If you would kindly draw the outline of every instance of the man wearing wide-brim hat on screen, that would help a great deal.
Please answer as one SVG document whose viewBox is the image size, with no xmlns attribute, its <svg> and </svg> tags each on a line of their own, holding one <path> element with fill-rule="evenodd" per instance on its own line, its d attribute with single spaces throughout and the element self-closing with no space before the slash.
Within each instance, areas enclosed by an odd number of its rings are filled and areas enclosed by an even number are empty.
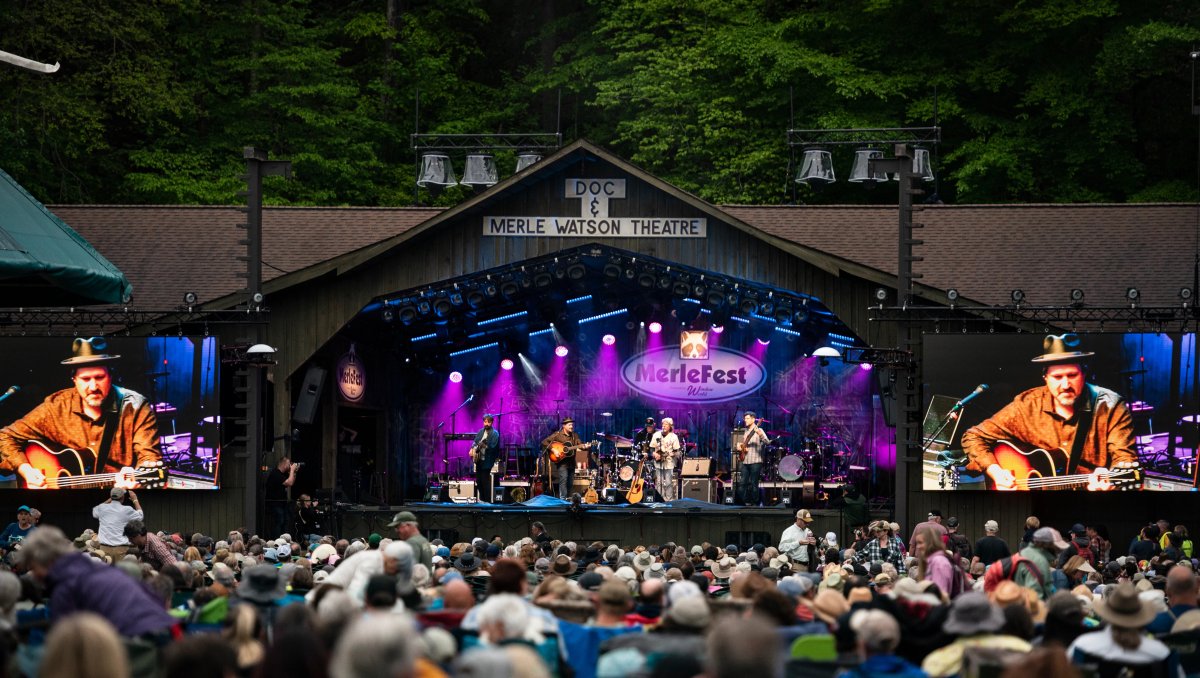
<svg viewBox="0 0 1200 678">
<path fill-rule="evenodd" d="M 1126 477 L 1121 475 L 1110 476 L 1108 472 L 1136 462 L 1132 414 L 1120 395 L 1111 390 L 1087 383 L 1087 359 L 1095 353 L 1083 350 L 1078 335 L 1068 333 L 1061 335 L 1048 335 L 1043 339 L 1043 352 L 1030 360 L 1042 369 L 1043 385 L 1022 392 L 996 414 L 962 433 L 962 446 L 969 459 L 967 469 L 986 473 L 996 489 L 1053 489 L 1067 485 L 1045 477 L 1054 475 L 1085 476 L 1088 490 L 1108 490 L 1114 488 L 1111 479 Z M 1003 440 L 1028 452 L 1037 448 L 1049 452 L 1029 454 L 1028 459 L 1033 464 L 1052 459 L 1059 472 L 1046 472 L 1026 483 L 1019 482 L 1022 469 L 1008 468 L 997 462 L 996 448 Z"/>
<path fill-rule="evenodd" d="M 103 337 L 74 338 L 71 356 L 61 361 L 70 371 L 71 387 L 53 393 L 25 416 L 0 430 L 0 472 L 17 473 L 29 488 L 72 487 L 72 478 L 52 477 L 48 482 L 43 469 L 31 463 L 25 447 L 31 440 L 43 444 L 54 452 L 67 448 L 78 451 L 89 450 L 95 455 L 94 469 L 73 470 L 72 475 L 119 472 L 115 482 L 118 487 L 129 489 L 138 486 L 132 466 L 155 466 L 161 463 L 160 441 L 153 405 L 139 393 L 114 385 L 109 365 L 122 356 L 107 353 L 107 343 Z M 75 455 L 58 455 L 68 463 Z"/>
</svg>

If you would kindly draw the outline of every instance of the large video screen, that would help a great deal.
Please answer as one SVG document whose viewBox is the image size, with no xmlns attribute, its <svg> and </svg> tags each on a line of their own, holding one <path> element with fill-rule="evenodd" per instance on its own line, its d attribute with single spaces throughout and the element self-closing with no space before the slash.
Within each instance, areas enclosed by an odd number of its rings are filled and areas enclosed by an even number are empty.
<svg viewBox="0 0 1200 678">
<path fill-rule="evenodd" d="M 220 424 L 218 378 L 219 348 L 214 337 L 170 337 L 127 338 L 81 337 L 0 338 L 0 487 L 30 489 L 125 488 L 217 489 L 219 481 L 220 451 Z"/>
<path fill-rule="evenodd" d="M 1200 420 L 1196 392 L 1200 369 L 1196 363 L 1195 334 L 1162 333 L 1026 334 L 933 334 L 924 336 L 924 365 L 922 463 L 925 490 L 996 491 L 1088 490 L 1093 491 L 1195 491 Z"/>
</svg>

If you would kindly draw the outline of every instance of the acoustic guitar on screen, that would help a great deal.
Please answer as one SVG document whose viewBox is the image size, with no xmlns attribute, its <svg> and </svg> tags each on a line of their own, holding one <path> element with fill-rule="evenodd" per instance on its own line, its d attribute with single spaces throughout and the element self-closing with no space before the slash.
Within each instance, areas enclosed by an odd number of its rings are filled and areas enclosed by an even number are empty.
<svg viewBox="0 0 1200 678">
<path fill-rule="evenodd" d="M 68 448 L 55 449 L 39 441 L 29 441 L 24 452 L 31 465 L 43 473 L 46 479 L 46 489 L 84 488 L 101 488 L 112 487 L 122 478 L 136 482 L 140 488 L 153 488 L 166 486 L 167 472 L 160 462 L 154 467 L 137 467 L 132 473 L 122 474 L 118 472 L 95 473 L 96 456 L 92 450 L 87 448 L 80 450 Z M 27 489 L 28 485 L 22 480 L 22 487 Z"/>
<path fill-rule="evenodd" d="M 1012 473 L 1016 479 L 1016 489 L 1021 490 L 1066 489 L 1089 486 L 1091 473 L 1065 474 L 1069 455 L 1065 450 L 1058 448 L 1047 450 L 1039 448 L 1025 449 L 1009 441 L 999 441 L 994 445 L 993 452 L 998 465 Z M 1119 462 L 1107 471 L 1107 480 L 1118 490 L 1131 490 L 1141 489 L 1143 478 L 1142 470 L 1138 462 Z M 988 490 L 997 489 L 989 476 L 988 481 Z"/>
</svg>

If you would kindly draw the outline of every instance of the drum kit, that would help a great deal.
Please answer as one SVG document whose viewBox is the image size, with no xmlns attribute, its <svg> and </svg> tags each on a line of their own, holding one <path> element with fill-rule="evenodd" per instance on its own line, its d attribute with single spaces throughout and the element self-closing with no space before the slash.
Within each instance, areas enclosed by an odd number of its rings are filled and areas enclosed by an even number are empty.
<svg viewBox="0 0 1200 678">
<path fill-rule="evenodd" d="M 774 467 L 779 480 L 786 482 L 798 481 L 806 477 L 818 478 L 824 481 L 843 479 L 847 476 L 850 453 L 848 447 L 834 427 L 822 426 L 814 430 L 813 435 L 800 437 L 793 446 L 781 442 L 793 435 L 785 430 L 765 430 L 772 442 L 767 446 L 768 458 L 776 460 Z"/>
</svg>

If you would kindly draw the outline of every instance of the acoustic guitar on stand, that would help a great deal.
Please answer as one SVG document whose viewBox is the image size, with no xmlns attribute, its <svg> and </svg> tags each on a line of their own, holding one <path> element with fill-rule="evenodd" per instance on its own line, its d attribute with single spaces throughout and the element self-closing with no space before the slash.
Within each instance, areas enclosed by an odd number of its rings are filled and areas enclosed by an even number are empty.
<svg viewBox="0 0 1200 678">
<path fill-rule="evenodd" d="M 1092 481 L 1092 473 L 1066 474 L 1069 456 L 1068 452 L 1060 448 L 1047 450 L 1039 448 L 1026 450 L 1009 441 L 998 441 L 992 450 L 998 465 L 1012 473 L 1016 479 L 1016 489 L 1022 490 L 1063 489 L 1088 486 Z M 1103 475 L 1116 490 L 1142 489 L 1143 473 L 1138 462 L 1118 462 Z M 989 490 L 997 489 L 989 476 L 987 481 Z"/>
</svg>

